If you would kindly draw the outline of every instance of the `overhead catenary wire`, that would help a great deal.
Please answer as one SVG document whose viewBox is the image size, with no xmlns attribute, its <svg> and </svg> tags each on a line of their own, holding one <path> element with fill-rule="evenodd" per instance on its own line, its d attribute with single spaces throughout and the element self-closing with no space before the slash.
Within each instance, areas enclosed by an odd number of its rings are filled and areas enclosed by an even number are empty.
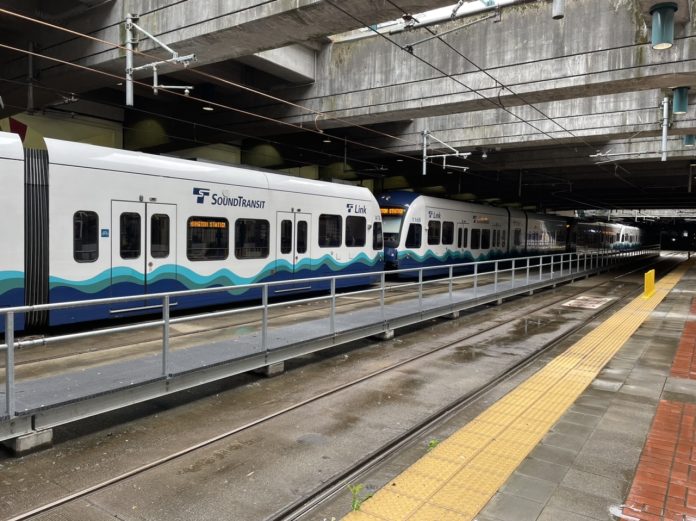
<svg viewBox="0 0 696 521">
<path fill-rule="evenodd" d="M 190 99 L 202 103 L 246 115 L 253 118 L 257 118 L 274 123 L 322 136 L 324 132 L 318 129 L 314 129 L 272 118 L 220 103 L 207 100 L 191 95 L 169 90 L 161 87 L 159 90 L 168 94 L 186 99 Z M 10 51 L 21 53 L 44 59 L 89 72 L 95 73 L 121 81 L 125 81 L 125 77 L 114 74 L 39 53 L 11 46 L 6 44 L 0 43 L 0 47 Z M 420 161 L 412 156 L 393 151 L 389 151 L 382 148 L 359 142 L 352 140 L 346 139 L 347 143 L 386 154 L 392 155 L 406 159 Z M 144 87 L 150 88 L 150 84 L 134 80 L 134 84 Z"/>
<path fill-rule="evenodd" d="M 527 120 L 513 112 L 501 104 L 486 96 L 477 90 L 470 87 L 460 80 L 428 61 L 405 48 L 384 34 L 341 7 L 331 0 L 326 0 L 328 4 L 345 14 L 397 47 L 456 83 L 490 103 L 495 107 L 508 113 L 547 137 L 551 140 L 560 144 L 566 148 L 572 148 Z M 546 118 L 557 125 L 571 136 L 582 141 L 587 147 L 593 148 L 590 144 L 582 138 L 575 135 L 552 118 L 517 94 L 480 67 L 426 26 L 426 30 L 452 50 L 502 87 L 521 100 L 525 104 L 537 111 Z M 391 0 L 386 1 L 405 14 L 403 9 Z M 621 179 L 641 191 L 642 189 L 629 181 Z M 630 175 L 629 171 L 622 166 L 618 166 L 623 170 Z M 599 170 L 607 171 L 598 165 Z"/>
<path fill-rule="evenodd" d="M 193 123 L 188 120 L 136 107 L 127 107 L 123 104 L 110 103 L 99 100 L 95 100 L 82 96 L 80 100 L 121 109 L 126 109 L 179 123 L 191 125 L 199 128 L 223 133 L 238 138 L 254 139 L 260 142 L 286 148 L 294 148 L 298 150 L 330 158 L 343 160 L 346 156 L 306 147 L 284 143 L 267 138 L 264 138 L 202 123 Z M 198 145 L 211 145 L 216 143 L 207 142 L 191 138 L 169 134 L 164 134 L 168 137 Z M 35 82 L 35 88 L 55 93 L 62 96 L 71 95 L 72 92 L 45 86 Z M 351 163 L 360 163 L 374 167 L 377 163 L 357 158 L 347 156 Z M 28 82 L 0 78 L 0 82 L 26 86 Z M 293 158 L 288 159 L 288 161 L 306 166 L 314 165 L 314 163 Z M 61 112 L 68 112 L 55 106 L 45 108 Z M 122 126 L 127 130 L 134 130 L 134 127 Z M 95 118 L 89 114 L 82 114 L 86 117 Z M 24 109 L 24 107 L 12 106 L 13 108 Z M 114 121 L 122 124 L 121 121 Z"/>
<path fill-rule="evenodd" d="M 402 138 L 380 131 L 346 121 L 342 119 L 329 117 L 324 113 L 264 92 L 230 80 L 195 69 L 188 69 L 192 73 L 237 88 L 268 99 L 297 108 L 328 120 L 340 122 L 352 127 L 367 131 L 387 138 L 405 142 L 409 144 L 414 144 Z M 84 38 L 108 46 L 125 51 L 130 51 L 125 46 L 55 24 L 5 9 L 0 7 L 0 13 L 15 17 L 56 30 L 62 31 L 80 38 Z M 154 55 L 133 49 L 130 52 L 139 56 L 159 61 L 161 58 Z M 253 7 L 261 6 L 276 0 L 270 0 L 257 5 Z"/>
<path fill-rule="evenodd" d="M 374 132 L 382 136 L 407 142 L 410 142 L 402 138 L 378 131 L 359 125 L 355 125 L 338 118 L 332 118 L 323 113 L 283 99 L 276 97 L 237 83 L 200 71 L 193 70 L 193 72 L 207 77 L 214 80 L 219 81 L 238 88 L 247 90 L 250 92 L 266 97 L 274 101 L 287 104 L 295 107 L 326 118 L 328 120 L 333 120 L 345 123 L 351 126 Z M 559 127 L 572 136 L 578 138 L 574 134 L 540 110 L 529 103 L 509 88 L 496 80 L 485 71 L 469 60 L 469 61 L 480 70 L 496 81 L 500 85 L 516 96 L 526 104 L 536 110 L 545 117 L 559 126 Z M 29 17 L 25 17 L 22 15 L 18 15 L 30 21 L 35 21 L 58 29 L 67 31 L 80 37 L 84 37 L 92 39 L 96 41 L 101 41 L 102 43 L 116 47 L 122 47 L 116 44 L 87 35 L 38 20 L 34 20 Z M 312 132 L 312 129 L 306 127 L 294 125 L 291 123 L 263 116 L 246 111 L 241 112 L 252 117 L 258 117 L 275 123 L 289 125 L 304 131 L 308 131 Z M 384 153 L 398 155 L 411 159 L 420 160 L 410 156 L 401 154 L 385 149 L 362 144 L 350 141 L 351 144 L 356 144 L 359 146 L 364 146 Z M 554 137 L 533 125 L 528 121 L 507 110 L 512 116 L 531 126 L 541 133 L 553 140 L 557 141 Z M 461 83 L 466 88 L 470 91 L 493 103 L 498 108 L 506 109 L 478 92 Z M 228 107 L 221 104 L 217 104 L 219 107 L 240 111 L 232 107 Z M 458 51 L 442 40 L 440 36 L 436 36 L 442 41 L 456 52 Z M 441 71 L 440 72 L 453 80 L 452 76 Z M 390 2 L 394 7 L 401 10 L 395 3 Z M 6 10 L 0 9 L 0 12 L 5 12 L 8 14 L 12 14 Z M 138 53 L 144 56 L 150 56 L 145 53 Z M 96 72 L 103 72 L 96 69 L 93 70 Z M 590 146 L 587 142 L 583 140 L 584 143 Z M 624 170 L 630 174 L 625 168 L 621 167 Z M 434 33 L 428 28 L 428 29 L 433 35 Z M 466 57 L 460 53 L 458 54 L 462 55 L 466 60 Z M 145 85 L 146 87 L 150 87 L 149 85 Z M 24 52 L 22 49 L 20 52 Z M 633 185 L 636 188 L 640 188 Z"/>
</svg>

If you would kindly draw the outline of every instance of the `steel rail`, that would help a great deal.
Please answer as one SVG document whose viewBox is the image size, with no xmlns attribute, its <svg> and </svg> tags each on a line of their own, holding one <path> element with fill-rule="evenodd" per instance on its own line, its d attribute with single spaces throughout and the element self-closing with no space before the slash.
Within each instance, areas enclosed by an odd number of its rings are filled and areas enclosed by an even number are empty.
<svg viewBox="0 0 696 521">
<path fill-rule="evenodd" d="M 51 511 L 61 506 L 121 482 L 206 447 L 224 439 L 262 424 L 312 403 L 350 388 L 418 360 L 452 347 L 483 334 L 488 333 L 507 324 L 511 318 L 453 341 L 426 352 L 418 354 L 372 372 L 274 412 L 248 423 L 212 437 L 176 452 L 140 466 L 101 482 L 45 504 L 41 506 L 10 518 L 4 521 L 22 521 L 37 515 Z M 566 295 L 553 301 L 529 310 L 523 310 L 520 317 L 554 306 L 570 297 Z M 568 332 L 564 336 L 571 334 L 604 311 L 614 307 L 614 303 L 594 314 L 580 326 Z M 574 295 L 578 295 L 626 275 L 622 275 L 587 288 L 583 288 Z M 266 520 L 287 519 L 293 518 L 279 517 L 285 510 Z M 341 477 L 333 478 L 332 483 L 343 483 Z M 370 457 L 374 458 L 377 453 L 373 453 Z M 418 427 L 414 427 L 409 432 L 414 431 Z M 392 442 L 389 446 L 396 446 Z"/>
<path fill-rule="evenodd" d="M 640 293 L 640 288 L 626 293 L 619 299 L 597 311 L 566 332 L 544 344 L 537 350 L 523 358 L 494 377 L 490 381 L 459 397 L 349 467 L 333 476 L 310 493 L 264 519 L 264 521 L 294 521 L 300 519 L 337 494 L 352 482 L 359 481 L 363 475 L 374 469 L 388 458 L 409 446 L 435 428 L 440 426 L 467 407 L 481 398 L 505 381 L 512 378 L 535 362 L 542 356 L 565 340 L 622 303 Z M 534 312 L 553 307 L 555 302 L 537 308 Z M 578 293 L 584 293 L 589 289 L 593 289 L 610 281 L 606 281 Z M 451 343 L 438 349 L 452 347 Z M 610 279 L 615 280 L 632 272 Z M 463 339 L 452 343 L 457 344 Z M 566 297 L 556 302 L 568 299 Z M 675 263 L 670 269 L 675 268 Z"/>
</svg>

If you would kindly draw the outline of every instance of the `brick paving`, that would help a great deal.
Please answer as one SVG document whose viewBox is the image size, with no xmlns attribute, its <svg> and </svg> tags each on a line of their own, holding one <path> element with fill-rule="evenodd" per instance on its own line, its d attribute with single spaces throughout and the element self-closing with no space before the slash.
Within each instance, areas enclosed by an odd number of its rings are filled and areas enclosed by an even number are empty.
<svg viewBox="0 0 696 521">
<path fill-rule="evenodd" d="M 696 521 L 696 404 L 669 400 L 660 400 L 653 422 L 641 455 L 634 479 L 623 509 L 623 519 L 646 521 Z M 693 299 L 671 370 L 671 377 L 690 379 L 696 379 L 696 299 Z"/>
</svg>

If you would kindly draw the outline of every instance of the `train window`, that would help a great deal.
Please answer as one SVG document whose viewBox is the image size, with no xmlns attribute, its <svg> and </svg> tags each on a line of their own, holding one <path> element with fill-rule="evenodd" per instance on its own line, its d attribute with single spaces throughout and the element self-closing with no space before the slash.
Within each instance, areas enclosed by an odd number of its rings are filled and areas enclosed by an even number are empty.
<svg viewBox="0 0 696 521">
<path fill-rule="evenodd" d="M 350 247 L 361 247 L 366 245 L 366 218 L 357 216 L 348 216 L 346 219 L 345 244 Z"/>
<path fill-rule="evenodd" d="M 491 246 L 491 237 L 490 230 L 488 229 L 484 229 L 482 230 L 481 241 L 481 249 L 489 249 Z"/>
<path fill-rule="evenodd" d="M 302 220 L 297 223 L 297 234 L 296 238 L 297 242 L 297 254 L 303 254 L 307 252 L 307 248 L 308 225 L 307 221 Z"/>
<path fill-rule="evenodd" d="M 269 257 L 269 240 L 270 226 L 269 221 L 257 219 L 237 219 L 235 222 L 235 257 L 239 259 L 256 259 Z"/>
<path fill-rule="evenodd" d="M 140 257 L 141 251 L 141 218 L 140 214 L 133 212 L 125 212 L 120 215 L 120 255 L 122 259 L 134 259 Z"/>
<path fill-rule="evenodd" d="M 513 232 L 513 245 L 517 247 L 521 246 L 522 244 L 522 238 L 521 229 L 514 229 Z"/>
<path fill-rule="evenodd" d="M 493 230 L 493 247 L 498 247 L 499 245 L 499 230 Z"/>
<path fill-rule="evenodd" d="M 151 254 L 153 258 L 165 258 L 169 256 L 170 250 L 170 220 L 168 215 L 164 214 L 154 214 L 151 218 Z"/>
<path fill-rule="evenodd" d="M 382 226 L 382 222 L 375 222 L 373 226 L 373 250 L 382 250 L 384 243 L 383 239 Z"/>
<path fill-rule="evenodd" d="M 428 245 L 436 245 L 440 244 L 441 228 L 441 223 L 438 221 L 428 221 Z"/>
<path fill-rule="evenodd" d="M 93 262 L 97 260 L 99 252 L 98 248 L 99 226 L 98 217 L 97 213 L 90 211 L 78 211 L 74 213 L 73 222 L 73 254 L 75 262 Z"/>
<path fill-rule="evenodd" d="M 480 229 L 472 229 L 471 232 L 471 249 L 476 250 L 480 249 L 480 245 L 481 231 Z"/>
<path fill-rule="evenodd" d="M 292 248 L 292 221 L 288 220 L 282 220 L 280 230 L 280 252 L 283 254 L 287 254 L 291 252 Z"/>
<path fill-rule="evenodd" d="M 420 248 L 422 241 L 422 227 L 420 224 L 416 224 L 412 223 L 409 227 L 405 245 L 408 248 Z"/>
<path fill-rule="evenodd" d="M 442 223 L 442 243 L 446 245 L 453 244 L 454 240 L 454 223 L 446 221 Z"/>
<path fill-rule="evenodd" d="M 341 235 L 342 228 L 341 217 L 338 215 L 332 215 L 322 214 L 319 218 L 319 247 L 336 247 L 341 245 Z"/>
<path fill-rule="evenodd" d="M 462 247 L 465 248 L 467 247 L 468 241 L 468 228 L 464 228 L 463 232 L 463 236 Z"/>
<path fill-rule="evenodd" d="M 463 230 L 460 228 L 458 228 L 457 231 L 457 248 L 461 248 L 462 246 L 462 238 Z"/>
<path fill-rule="evenodd" d="M 222 260 L 227 259 L 229 251 L 229 223 L 227 219 L 222 218 L 193 216 L 189 218 L 187 222 L 187 258 L 192 261 L 199 261 Z"/>
</svg>

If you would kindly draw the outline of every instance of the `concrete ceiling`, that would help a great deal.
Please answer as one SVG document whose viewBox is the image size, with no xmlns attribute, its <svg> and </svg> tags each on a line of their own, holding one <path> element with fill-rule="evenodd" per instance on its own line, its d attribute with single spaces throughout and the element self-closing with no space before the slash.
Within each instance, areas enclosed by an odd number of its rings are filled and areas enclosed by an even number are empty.
<svg viewBox="0 0 696 521">
<path fill-rule="evenodd" d="M 390 31 L 378 36 L 331 42 L 328 35 L 398 18 L 402 13 L 449 5 L 452 1 L 400 0 L 393 3 L 381 0 L 342 0 L 339 11 L 328 0 L 278 1 L 253 9 L 240 10 L 240 2 L 211 2 L 207 11 L 192 1 L 180 3 L 150 0 L 141 21 L 182 54 L 194 51 L 200 59 L 188 69 L 164 68 L 161 82 L 194 85 L 193 96 L 219 104 L 214 113 L 202 112 L 201 103 L 136 87 L 136 107 L 125 111 L 125 127 L 152 116 L 159 118 L 172 139 L 147 150 L 157 153 L 192 147 L 192 143 L 233 143 L 247 149 L 259 143 L 272 143 L 284 160 L 280 167 L 347 163 L 339 177 L 374 180 L 376 189 L 406 187 L 439 195 L 542 209 L 696 208 L 696 188 L 690 192 L 690 175 L 696 172 L 696 152 L 682 145 L 682 135 L 696 133 L 696 108 L 670 118 L 667 162 L 660 161 L 662 124 L 660 102 L 676 86 L 696 86 L 696 39 L 691 20 L 677 26 L 674 48 L 659 52 L 651 49 L 643 0 L 576 0 L 567 3 L 565 20 L 552 21 L 550 0 L 529 0 L 500 10 L 496 18 L 486 12 L 430 26 L 431 30 L 448 35 L 415 46 L 412 53 L 404 48 L 431 35 L 428 28 Z M 2 42 L 23 48 L 33 39 L 42 52 L 122 76 L 124 63 L 121 52 L 0 15 L 0 27 L 8 29 Z M 123 87 L 113 78 L 38 61 L 34 97 L 36 109 L 57 101 L 56 89 L 77 93 L 80 98 L 123 109 Z M 136 2 L 117 0 L 102 2 L 65 2 L 63 13 L 78 7 L 83 14 L 59 23 L 113 41 L 123 42 L 121 19 Z M 26 59 L 5 51 L 2 96 L 9 114 L 27 107 Z M 448 164 L 468 167 L 468 171 L 442 167 L 442 159 L 431 160 L 422 176 L 422 134 L 424 130 L 470 156 L 448 159 Z M 0 1 L 0 6 L 50 18 L 60 11 L 56 3 Z M 281 50 L 272 55 L 253 54 L 297 43 L 310 52 L 295 47 L 286 64 Z M 292 103 L 288 104 L 239 89 L 230 82 L 241 83 Z M 292 59 L 316 61 L 303 63 L 302 74 L 292 72 Z M 308 65 L 315 67 L 315 81 L 297 83 L 312 73 Z M 435 143 L 428 149 L 431 155 L 446 151 Z M 148 41 L 139 48 L 157 54 Z"/>
</svg>

